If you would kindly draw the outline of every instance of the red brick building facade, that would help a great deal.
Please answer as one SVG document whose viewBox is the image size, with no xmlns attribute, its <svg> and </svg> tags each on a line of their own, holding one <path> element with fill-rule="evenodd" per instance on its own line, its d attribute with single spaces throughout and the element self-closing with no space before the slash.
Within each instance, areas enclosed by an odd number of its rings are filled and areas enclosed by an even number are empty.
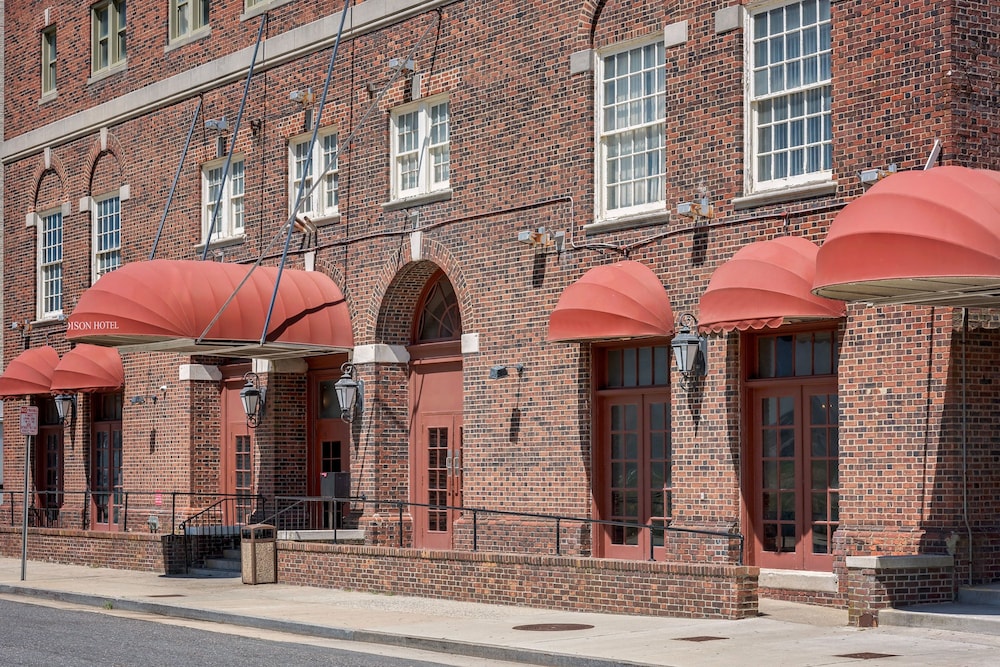
<svg viewBox="0 0 1000 667">
<path fill-rule="evenodd" d="M 17 418 L 21 406 L 38 405 L 41 423 L 30 468 L 38 531 L 71 530 L 78 541 L 97 530 L 146 532 L 150 513 L 165 526 L 236 494 L 254 499 L 228 506 L 223 523 L 275 520 L 276 498 L 328 496 L 327 475 L 348 472 L 353 501 L 342 519 L 301 509 L 304 529 L 330 529 L 336 520 L 364 531 L 363 559 L 378 551 L 478 551 L 567 557 L 579 571 L 598 558 L 726 567 L 740 601 L 722 615 L 738 616 L 754 606 L 745 584 L 759 573 L 761 593 L 851 607 L 854 616 L 907 599 L 947 599 L 958 585 L 1000 577 L 994 435 L 996 318 L 990 300 L 909 301 L 899 293 L 831 299 L 813 295 L 816 264 L 847 270 L 848 260 L 815 255 L 847 206 L 926 166 L 1000 170 L 996 76 L 1000 63 L 1000 8 L 986 0 L 904 3 L 841 1 L 500 3 L 447 0 L 351 3 L 343 23 L 340 5 L 283 0 L 44 3 L 28 1 L 6 6 L 4 181 L 4 491 L 13 511 L 20 504 L 25 442 Z M 122 381 L 66 380 L 70 367 L 43 368 L 27 351 L 51 346 L 68 367 L 92 344 L 119 349 Z M 223 284 L 195 261 L 283 269 L 276 293 Z M 670 345 L 694 321 L 707 340 L 704 375 L 677 371 Z M 362 411 L 344 423 L 332 391 L 348 359 L 364 385 Z M 251 430 L 238 400 L 249 370 L 266 389 L 264 414 Z M 301 280 L 318 286 L 320 303 L 294 310 L 287 287 Z M 286 557 L 289 577 L 308 584 L 310 551 L 297 548 Z M 241 326 L 183 318 L 230 309 L 249 312 Z M 76 395 L 75 415 L 60 426 L 52 394 Z M 707 613 L 653 599 L 624 610 Z M 802 313 L 779 293 L 789 285 L 771 274 L 796 274 Z M 47 387 L 16 374 L 17 361 L 56 380 Z M 489 581 L 455 596 L 491 597 Z M 752 246 L 759 254 L 742 269 L 737 252 Z M 735 298 L 722 295 L 726 270 L 735 282 Z"/>
</svg>

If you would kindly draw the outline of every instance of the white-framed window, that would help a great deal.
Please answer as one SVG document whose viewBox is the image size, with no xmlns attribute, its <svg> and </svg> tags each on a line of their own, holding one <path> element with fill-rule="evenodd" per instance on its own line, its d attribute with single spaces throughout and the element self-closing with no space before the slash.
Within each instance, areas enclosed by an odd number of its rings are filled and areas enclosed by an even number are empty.
<svg viewBox="0 0 1000 667">
<path fill-rule="evenodd" d="M 54 318 L 63 313 L 63 215 L 61 209 L 55 209 L 37 214 L 38 259 L 37 289 L 38 301 L 38 316 L 40 320 Z"/>
<path fill-rule="evenodd" d="M 750 193 L 832 179 L 831 55 L 832 51 L 830 0 L 800 0 L 779 4 L 771 3 L 750 9 L 749 15 L 747 60 L 749 86 L 748 113 L 747 188 Z"/>
<path fill-rule="evenodd" d="M 664 209 L 665 200 L 665 46 L 661 34 L 655 40 L 618 46 L 601 52 L 598 59 L 597 90 L 597 210 L 599 219 L 615 218 Z"/>
<path fill-rule="evenodd" d="M 92 30 L 92 73 L 98 73 L 124 63 L 126 58 L 126 0 L 108 0 L 94 5 L 91 10 Z"/>
<path fill-rule="evenodd" d="M 391 115 L 391 129 L 392 197 L 396 199 L 420 195 L 448 188 L 450 175 L 450 113 L 449 100 L 445 97 L 435 97 L 394 109 Z"/>
<path fill-rule="evenodd" d="M 93 238 L 93 253 L 92 262 L 94 283 L 103 275 L 118 268 L 121 263 L 121 196 L 117 193 L 101 198 L 95 198 L 93 208 L 94 233 Z"/>
<path fill-rule="evenodd" d="M 337 215 L 339 204 L 338 138 L 335 131 L 329 130 L 319 132 L 309 161 L 311 133 L 293 138 L 289 144 L 289 213 L 293 210 L 301 184 L 303 188 L 303 198 L 296 214 L 315 220 Z M 319 185 L 313 189 L 318 181 Z"/>
<path fill-rule="evenodd" d="M 243 237 L 245 230 L 244 222 L 245 164 L 243 156 L 235 154 L 231 160 L 227 177 L 223 184 L 224 159 L 206 163 L 202 168 L 202 190 L 203 196 L 202 235 L 209 243 L 220 240 Z M 209 228 L 215 221 L 210 233 Z"/>
<path fill-rule="evenodd" d="M 43 96 L 56 92 L 57 53 L 56 32 L 56 26 L 50 26 L 41 32 L 41 92 Z"/>
<path fill-rule="evenodd" d="M 209 0 L 170 0 L 170 39 L 175 40 L 186 37 L 209 25 Z"/>
</svg>

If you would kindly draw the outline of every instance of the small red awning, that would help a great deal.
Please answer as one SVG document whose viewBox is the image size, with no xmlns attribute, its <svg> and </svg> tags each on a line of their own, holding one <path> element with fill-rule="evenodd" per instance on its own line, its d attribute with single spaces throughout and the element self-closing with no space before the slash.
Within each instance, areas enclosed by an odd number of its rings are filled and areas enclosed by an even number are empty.
<svg viewBox="0 0 1000 667">
<path fill-rule="evenodd" d="M 80 344 L 64 355 L 52 373 L 51 393 L 100 392 L 111 392 L 122 388 L 124 384 L 124 370 L 118 349 L 86 344 Z"/>
<path fill-rule="evenodd" d="M 59 362 L 59 356 L 55 349 L 49 346 L 30 348 L 22 352 L 10 362 L 4 372 L 0 377 L 0 398 L 7 398 L 24 396 L 36 394 L 49 394 L 53 372 Z"/>
<path fill-rule="evenodd" d="M 813 293 L 830 298 L 876 304 L 898 303 L 979 307 L 1000 305 L 1000 172 L 955 166 L 942 166 L 927 170 L 898 173 L 880 181 L 836 216 L 818 256 Z"/>
<path fill-rule="evenodd" d="M 816 296 L 811 293 L 818 246 L 801 237 L 780 237 L 770 240 L 752 243 L 742 248 L 730 259 L 716 269 L 700 301 L 699 316 L 699 329 L 705 332 L 723 333 L 737 329 L 741 330 L 780 326 L 784 323 L 844 317 L 845 305 L 841 302 Z"/>
<path fill-rule="evenodd" d="M 207 261 L 177 260 L 153 260 L 127 264 L 105 275 L 83 293 L 67 324 L 67 339 L 131 350 L 151 350 L 190 354 L 208 354 L 233 357 L 274 359 L 302 357 L 345 351 L 353 348 L 353 337 L 347 305 L 340 289 L 325 273 L 284 269 L 264 343 L 260 344 L 279 269 L 272 267 L 259 267 Z"/>
<path fill-rule="evenodd" d="M 634 261 L 624 261 L 615 264 L 600 266 L 587 271 L 583 276 L 564 290 L 549 318 L 548 341 L 580 341 L 613 340 L 652 337 L 671 337 L 674 333 L 674 319 L 669 299 L 659 278 L 645 265 Z"/>
</svg>

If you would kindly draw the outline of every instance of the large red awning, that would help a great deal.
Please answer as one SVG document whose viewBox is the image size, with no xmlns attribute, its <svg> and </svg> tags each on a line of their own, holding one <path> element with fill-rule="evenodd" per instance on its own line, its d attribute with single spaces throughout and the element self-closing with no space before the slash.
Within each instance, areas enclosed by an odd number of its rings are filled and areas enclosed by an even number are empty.
<svg viewBox="0 0 1000 667">
<path fill-rule="evenodd" d="M 824 297 L 875 304 L 900 303 L 976 307 L 1000 305 L 1000 172 L 955 166 L 942 166 L 927 170 L 897 173 L 879 182 L 837 214 L 817 258 L 814 292 Z"/>
<path fill-rule="evenodd" d="M 7 398 L 24 396 L 36 394 L 49 394 L 53 372 L 59 362 L 59 356 L 55 349 L 50 346 L 26 349 L 10 362 L 4 372 L 0 377 L 0 398 Z"/>
<path fill-rule="evenodd" d="M 51 393 L 100 392 L 111 392 L 122 388 L 124 384 L 124 370 L 118 349 L 86 344 L 79 344 L 62 357 L 52 373 Z"/>
<path fill-rule="evenodd" d="M 600 266 L 587 271 L 583 276 L 564 290 L 549 318 L 548 341 L 580 341 L 613 340 L 652 337 L 668 337 L 674 335 L 674 319 L 669 299 L 659 278 L 646 266 L 634 261 L 624 261 L 615 264 Z"/>
<path fill-rule="evenodd" d="M 784 323 L 836 318 L 845 315 L 845 303 L 812 295 L 816 256 L 820 248 L 808 240 L 798 237 L 780 237 L 770 240 L 752 243 L 742 248 L 730 259 L 716 269 L 700 301 L 699 316 L 699 327 L 702 331 L 720 333 L 728 331 L 777 327 Z"/>
<path fill-rule="evenodd" d="M 67 324 L 67 339 L 130 350 L 151 350 L 190 354 L 208 354 L 233 357 L 274 359 L 302 357 L 345 351 L 353 348 L 353 337 L 347 305 L 340 289 L 325 273 L 284 269 L 264 343 L 260 342 L 278 273 L 277 268 L 241 265 L 206 261 L 176 260 L 153 260 L 127 264 L 105 275 L 83 293 Z"/>
</svg>

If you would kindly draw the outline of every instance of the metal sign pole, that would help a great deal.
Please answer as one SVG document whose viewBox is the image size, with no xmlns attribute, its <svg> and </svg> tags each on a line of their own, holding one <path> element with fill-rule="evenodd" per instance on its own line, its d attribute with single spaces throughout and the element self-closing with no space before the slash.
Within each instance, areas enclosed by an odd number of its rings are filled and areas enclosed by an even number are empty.
<svg viewBox="0 0 1000 667">
<path fill-rule="evenodd" d="M 24 474 L 23 499 L 22 524 L 22 547 L 20 580 L 24 581 L 26 577 L 27 543 L 28 513 L 28 493 L 29 489 L 28 478 L 30 466 L 30 455 L 33 436 L 29 435 L 26 438 Z"/>
<path fill-rule="evenodd" d="M 38 406 L 21 406 L 19 418 L 21 434 L 26 436 L 26 441 L 24 467 L 22 527 L 22 549 L 21 572 L 21 581 L 25 581 L 26 573 L 27 547 L 29 475 L 30 471 L 30 461 L 33 442 L 33 438 L 38 435 L 38 417 L 39 411 Z"/>
</svg>

